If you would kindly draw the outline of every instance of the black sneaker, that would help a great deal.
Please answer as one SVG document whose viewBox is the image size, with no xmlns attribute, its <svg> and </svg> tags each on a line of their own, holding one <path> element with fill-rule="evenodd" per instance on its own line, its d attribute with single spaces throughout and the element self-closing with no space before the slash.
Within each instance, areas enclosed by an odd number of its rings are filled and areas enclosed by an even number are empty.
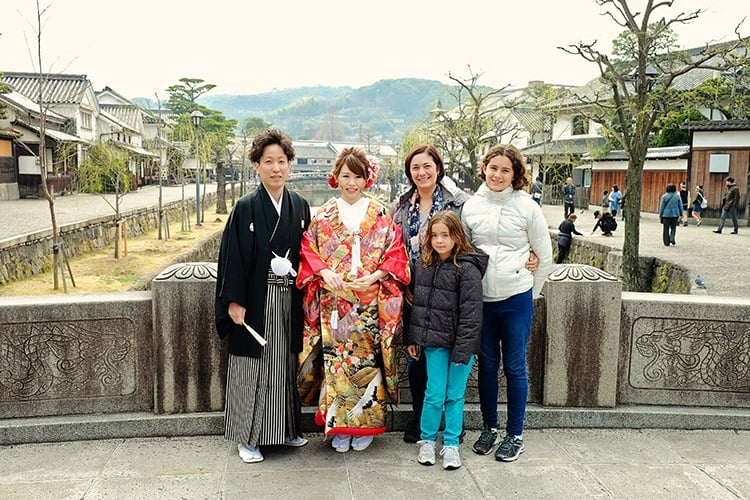
<svg viewBox="0 0 750 500">
<path fill-rule="evenodd" d="M 416 443 L 421 440 L 420 418 L 416 416 L 413 416 L 408 423 L 403 435 L 403 440 L 408 443 Z"/>
<path fill-rule="evenodd" d="M 473 446 L 473 450 L 476 454 L 485 455 L 489 454 L 494 446 L 500 441 L 500 437 L 497 431 L 495 431 L 485 428 L 478 439 Z"/>
<path fill-rule="evenodd" d="M 509 435 L 506 435 L 495 454 L 495 459 L 499 461 L 509 462 L 516 461 L 520 455 L 524 450 L 523 440 Z"/>
</svg>

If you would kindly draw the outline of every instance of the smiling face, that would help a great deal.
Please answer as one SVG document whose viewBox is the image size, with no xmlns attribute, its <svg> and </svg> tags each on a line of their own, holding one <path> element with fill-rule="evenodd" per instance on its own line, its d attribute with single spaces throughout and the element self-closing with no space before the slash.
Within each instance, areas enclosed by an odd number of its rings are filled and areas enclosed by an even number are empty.
<svg viewBox="0 0 750 500">
<path fill-rule="evenodd" d="M 455 243 L 451 237 L 449 229 L 446 224 L 438 222 L 431 225 L 430 241 L 432 248 L 438 255 L 441 260 L 445 260 L 450 256 L 455 245 Z"/>
<path fill-rule="evenodd" d="M 426 152 L 415 155 L 412 159 L 409 165 L 411 177 L 417 189 L 423 192 L 433 192 L 438 182 L 438 168 L 432 156 Z"/>
<path fill-rule="evenodd" d="M 367 180 L 362 176 L 354 173 L 345 165 L 343 165 L 336 178 L 341 192 L 342 199 L 352 205 L 360 199 Z"/>
<path fill-rule="evenodd" d="M 502 191 L 511 186 L 514 176 L 513 168 L 511 160 L 507 157 L 503 155 L 499 155 L 491 158 L 488 163 L 482 165 L 482 171 L 485 175 L 486 183 L 489 189 L 496 192 Z"/>
<path fill-rule="evenodd" d="M 265 147 L 259 161 L 255 165 L 256 171 L 261 181 L 269 193 L 273 195 L 278 200 L 282 192 L 291 167 L 287 156 L 282 147 L 276 144 L 272 144 Z"/>
</svg>

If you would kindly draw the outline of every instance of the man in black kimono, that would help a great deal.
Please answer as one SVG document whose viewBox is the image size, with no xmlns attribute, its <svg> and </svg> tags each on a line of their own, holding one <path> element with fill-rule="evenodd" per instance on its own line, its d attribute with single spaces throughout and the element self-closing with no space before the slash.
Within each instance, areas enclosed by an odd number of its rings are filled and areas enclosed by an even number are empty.
<svg viewBox="0 0 750 500">
<path fill-rule="evenodd" d="M 307 201 L 297 194 L 286 189 L 285 185 L 295 154 L 291 139 L 279 129 L 269 129 L 255 136 L 250 152 L 260 183 L 256 191 L 240 199 L 235 206 L 224 230 L 219 254 L 215 309 L 217 332 L 222 339 L 228 338 L 229 361 L 228 366 L 225 411 L 225 438 L 237 442 L 240 457 L 246 464 L 264 460 L 258 446 L 282 444 L 290 446 L 304 446 L 308 441 L 301 436 L 300 421 L 301 417 L 299 397 L 296 388 L 296 354 L 302 350 L 303 319 L 301 293 L 294 284 L 302 234 L 309 226 L 311 213 Z M 262 337 L 261 342 L 252 335 L 250 329 Z"/>
</svg>

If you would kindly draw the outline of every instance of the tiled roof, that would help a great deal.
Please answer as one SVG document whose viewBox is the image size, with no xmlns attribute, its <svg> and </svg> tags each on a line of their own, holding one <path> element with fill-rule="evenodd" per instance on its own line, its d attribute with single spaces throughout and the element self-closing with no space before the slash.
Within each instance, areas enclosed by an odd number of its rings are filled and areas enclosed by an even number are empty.
<svg viewBox="0 0 750 500">
<path fill-rule="evenodd" d="M 132 129 L 139 130 L 139 124 L 142 123 L 142 118 L 141 111 L 137 106 L 132 105 L 100 104 L 100 109 L 115 117 L 120 121 L 126 124 Z"/>
<path fill-rule="evenodd" d="M 563 139 L 532 145 L 521 150 L 525 157 L 537 156 L 576 155 L 582 155 L 588 153 L 593 150 L 603 148 L 606 144 L 606 139 L 602 137 L 576 137 Z"/>
<path fill-rule="evenodd" d="M 688 130 L 709 131 L 748 130 L 750 130 L 750 120 L 707 120 L 705 121 L 687 121 L 680 127 Z"/>
<path fill-rule="evenodd" d="M 658 160 L 682 158 L 687 158 L 689 155 L 690 147 L 686 145 L 680 146 L 650 148 L 647 150 L 646 157 L 647 160 Z M 630 156 L 623 150 L 613 150 L 608 152 L 604 155 L 596 158 L 597 161 L 618 161 L 627 160 Z M 592 157 L 588 155 L 584 155 L 584 158 L 592 159 Z"/>
<path fill-rule="evenodd" d="M 49 104 L 79 104 L 85 91 L 90 85 L 86 75 L 52 74 L 43 74 L 45 80 L 43 102 Z M 35 101 L 38 99 L 40 83 L 40 75 L 36 73 L 27 73 L 7 72 L 3 74 L 2 80 L 13 87 L 16 91 Z"/>
<path fill-rule="evenodd" d="M 17 91 L 11 91 L 10 93 L 0 94 L 0 100 L 21 111 L 34 116 L 38 116 L 40 112 L 38 104 Z M 63 123 L 67 118 L 51 110 L 47 110 L 45 114 L 47 119 Z"/>
</svg>

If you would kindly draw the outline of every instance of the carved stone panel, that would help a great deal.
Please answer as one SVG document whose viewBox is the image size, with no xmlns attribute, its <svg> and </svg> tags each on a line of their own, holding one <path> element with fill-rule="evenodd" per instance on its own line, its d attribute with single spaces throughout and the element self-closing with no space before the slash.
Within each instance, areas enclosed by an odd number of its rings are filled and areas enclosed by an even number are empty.
<svg viewBox="0 0 750 500">
<path fill-rule="evenodd" d="M 744 408 L 750 407 L 750 309 L 747 299 L 737 298 L 702 297 L 698 302 L 694 297 L 678 297 L 673 295 L 629 294 L 628 299 L 623 301 L 623 319 L 621 333 L 621 354 L 619 362 L 618 404 L 635 404 L 716 406 Z"/>
<path fill-rule="evenodd" d="M 25 322 L 5 325 L 0 334 L 0 403 L 22 400 L 51 400 L 65 398 L 92 398 L 106 396 L 119 396 L 131 394 L 136 390 L 136 363 L 133 351 L 135 344 L 133 322 L 126 318 L 108 318 L 85 320 Z"/>
<path fill-rule="evenodd" d="M 107 413 L 151 410 L 153 402 L 151 351 L 151 298 L 148 292 L 33 297 L 13 297 L 0 300 L 0 418 L 12 418 L 68 414 Z"/>
<path fill-rule="evenodd" d="M 637 319 L 633 326 L 633 332 L 629 376 L 630 386 L 641 389 L 690 390 L 697 391 L 750 391 L 750 327 L 748 323 L 705 320 L 650 318 Z"/>
</svg>

